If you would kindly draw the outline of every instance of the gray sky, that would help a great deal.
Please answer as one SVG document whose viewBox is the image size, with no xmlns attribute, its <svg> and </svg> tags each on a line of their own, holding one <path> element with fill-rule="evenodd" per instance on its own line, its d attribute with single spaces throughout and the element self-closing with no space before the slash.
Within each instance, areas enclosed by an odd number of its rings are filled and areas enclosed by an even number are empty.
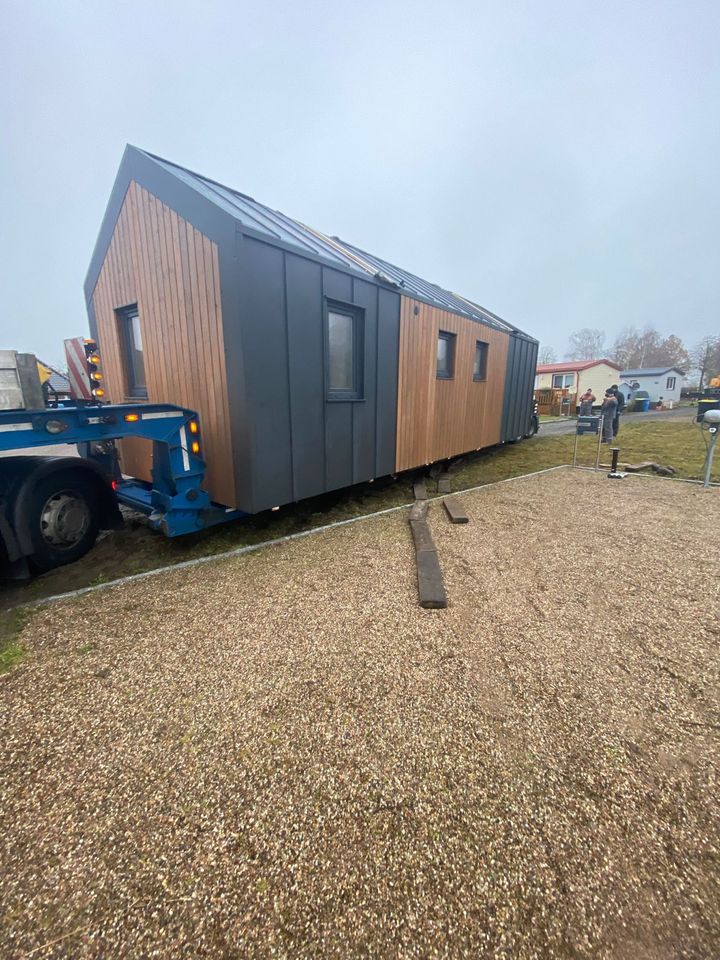
<svg viewBox="0 0 720 960">
<path fill-rule="evenodd" d="M 582 326 L 603 327 L 611 340 L 627 324 L 655 323 L 663 333 L 676 332 L 690 343 L 720 329 L 720 4 L 715 0 L 488 2 L 282 2 L 63 2 L 59 0 L 6 0 L 0 42 L 0 275 L 4 305 L 0 322 L 0 347 L 32 351 L 51 362 L 62 361 L 62 339 L 88 330 L 81 285 L 126 141 L 218 179 L 270 205 L 474 299 L 564 353 L 568 333 Z"/>
</svg>

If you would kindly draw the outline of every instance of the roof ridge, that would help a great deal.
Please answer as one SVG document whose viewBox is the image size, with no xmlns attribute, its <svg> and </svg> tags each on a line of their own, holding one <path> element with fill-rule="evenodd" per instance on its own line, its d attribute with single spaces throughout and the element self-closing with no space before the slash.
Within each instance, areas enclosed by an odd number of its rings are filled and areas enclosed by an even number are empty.
<svg viewBox="0 0 720 960">
<path fill-rule="evenodd" d="M 221 182 L 146 150 L 128 145 L 132 149 L 165 168 L 180 180 L 190 179 L 189 186 L 202 194 L 211 202 L 224 208 L 241 226 L 273 237 L 275 241 L 308 251 L 321 258 L 358 269 L 377 281 L 403 291 L 410 296 L 507 333 L 516 333 L 534 341 L 536 339 L 475 302 L 350 243 L 335 235 L 328 235 L 264 203 Z"/>
</svg>

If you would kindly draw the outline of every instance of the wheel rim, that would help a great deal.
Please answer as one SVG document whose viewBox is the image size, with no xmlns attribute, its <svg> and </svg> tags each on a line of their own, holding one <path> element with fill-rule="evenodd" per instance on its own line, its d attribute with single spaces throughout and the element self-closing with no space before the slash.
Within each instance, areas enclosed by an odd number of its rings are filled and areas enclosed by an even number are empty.
<svg viewBox="0 0 720 960">
<path fill-rule="evenodd" d="M 44 540 L 56 549 L 70 549 L 81 541 L 89 528 L 91 519 L 89 506 L 86 500 L 72 491 L 62 491 L 54 494 L 46 501 L 40 516 L 40 529 Z"/>
</svg>

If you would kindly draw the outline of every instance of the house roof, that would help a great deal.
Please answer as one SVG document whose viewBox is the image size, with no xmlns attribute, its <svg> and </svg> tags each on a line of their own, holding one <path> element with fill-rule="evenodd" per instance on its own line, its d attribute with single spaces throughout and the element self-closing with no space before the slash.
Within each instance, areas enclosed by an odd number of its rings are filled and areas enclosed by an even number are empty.
<svg viewBox="0 0 720 960">
<path fill-rule="evenodd" d="M 377 281 L 401 292 L 506 332 L 516 332 L 529 339 L 533 339 L 485 308 L 476 303 L 363 250 L 335 236 L 329 236 L 261 203 L 249 196 L 153 154 L 129 146 L 128 150 L 135 151 L 150 159 L 194 190 L 230 214 L 246 229 L 256 231 L 329 260 L 368 274 Z"/>
<path fill-rule="evenodd" d="M 669 367 L 643 368 L 632 370 L 624 370 L 622 373 L 623 378 L 634 377 L 632 378 L 655 376 L 661 376 L 670 372 L 675 372 L 684 377 L 686 372 L 677 367 L 671 366 Z"/>
<path fill-rule="evenodd" d="M 594 359 L 596 360 L 576 361 L 567 361 L 563 363 L 543 364 L 539 364 L 536 369 L 538 374 L 549 373 L 580 372 L 600 364 L 606 364 L 620 371 L 621 367 L 617 364 L 607 359 Z"/>
<path fill-rule="evenodd" d="M 51 389 L 57 393 L 70 393 L 70 384 L 67 377 L 48 364 L 44 363 L 44 361 L 38 361 L 51 372 L 47 381 Z"/>
</svg>

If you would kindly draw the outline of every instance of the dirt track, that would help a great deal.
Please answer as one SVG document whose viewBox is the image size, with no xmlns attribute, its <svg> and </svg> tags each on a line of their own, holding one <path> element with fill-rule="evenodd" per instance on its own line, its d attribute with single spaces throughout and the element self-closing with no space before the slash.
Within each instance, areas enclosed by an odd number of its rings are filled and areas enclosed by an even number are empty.
<svg viewBox="0 0 720 960">
<path fill-rule="evenodd" d="M 416 603 L 411 541 L 403 512 L 235 560 L 174 573 L 46 609 L 25 629 L 25 663 L 0 683 L 4 735 L 0 759 L 1 955 L 31 956 L 286 957 L 515 957 L 710 958 L 720 935 L 717 814 L 718 678 L 718 491 L 638 478 L 614 483 L 601 476 L 563 471 L 462 495 L 473 522 L 450 527 L 437 504 L 430 515 L 452 605 L 445 611 L 423 611 Z"/>
</svg>

